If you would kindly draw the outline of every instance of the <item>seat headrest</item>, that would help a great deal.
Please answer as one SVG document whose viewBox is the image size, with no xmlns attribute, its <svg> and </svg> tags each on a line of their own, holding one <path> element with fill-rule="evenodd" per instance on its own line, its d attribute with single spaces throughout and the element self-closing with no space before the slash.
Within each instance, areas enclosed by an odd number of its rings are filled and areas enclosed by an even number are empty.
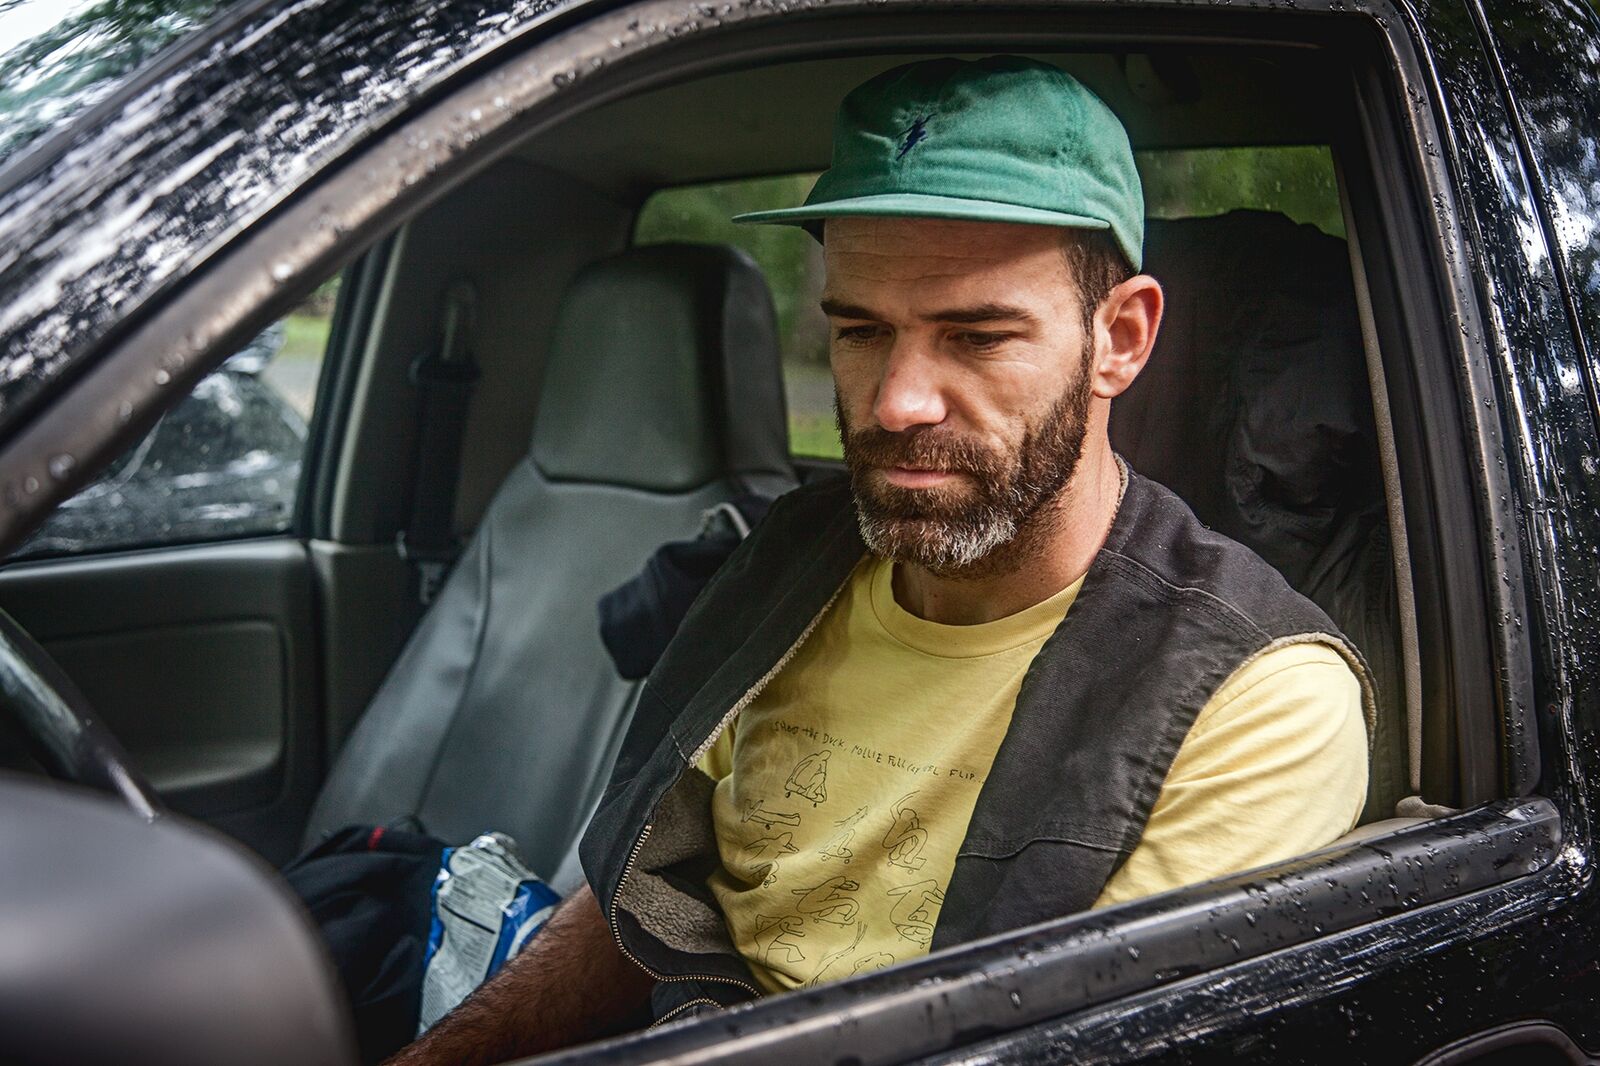
<svg viewBox="0 0 1600 1066">
<path fill-rule="evenodd" d="M 536 411 L 531 458 L 550 480 L 604 483 L 660 492 L 683 492 L 725 477 L 774 491 L 790 483 L 784 398 L 773 301 L 759 268 L 744 254 L 727 246 L 669 244 L 632 249 L 587 265 L 570 283 L 558 312 Z"/>
</svg>

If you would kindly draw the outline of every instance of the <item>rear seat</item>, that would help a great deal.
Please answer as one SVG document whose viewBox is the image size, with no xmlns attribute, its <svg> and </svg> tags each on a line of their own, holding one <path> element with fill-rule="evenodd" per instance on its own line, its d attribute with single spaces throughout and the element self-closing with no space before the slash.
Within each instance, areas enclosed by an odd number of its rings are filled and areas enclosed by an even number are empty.
<svg viewBox="0 0 1600 1066">
<path fill-rule="evenodd" d="M 620 680 L 598 637 L 597 598 L 629 577 L 659 544 L 695 534 L 704 510 L 746 491 L 776 494 L 793 485 L 771 296 L 756 265 L 726 246 L 664 245 L 628 251 L 586 267 L 565 294 L 540 389 L 531 450 L 498 490 L 467 550 L 346 743 L 314 808 L 306 833 L 307 843 L 342 825 L 412 822 L 444 840 L 463 842 L 490 828 L 511 833 L 529 867 L 552 879 L 596 804 L 637 695 L 637 685 Z"/>
<path fill-rule="evenodd" d="M 1275 213 L 1243 210 L 1208 218 L 1149 221 L 1144 268 L 1162 281 L 1169 300 L 1156 347 L 1142 375 L 1111 407 L 1111 441 L 1136 469 L 1177 491 L 1207 525 L 1247 545 L 1276 567 L 1295 588 L 1320 605 L 1364 653 L 1376 682 L 1379 703 L 1364 823 L 1392 817 L 1412 786 L 1409 781 L 1397 604 L 1386 509 L 1367 372 L 1345 242 Z"/>
</svg>

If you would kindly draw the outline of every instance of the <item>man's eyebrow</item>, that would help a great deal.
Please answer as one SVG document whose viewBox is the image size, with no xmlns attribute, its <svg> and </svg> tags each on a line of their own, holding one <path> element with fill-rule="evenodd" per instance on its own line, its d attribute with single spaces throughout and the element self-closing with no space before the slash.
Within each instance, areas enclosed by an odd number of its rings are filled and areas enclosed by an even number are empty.
<svg viewBox="0 0 1600 1066">
<path fill-rule="evenodd" d="M 821 310 L 829 317 L 866 320 L 876 320 L 876 315 L 871 311 L 861 306 L 845 303 L 825 296 L 820 302 Z"/>
<path fill-rule="evenodd" d="M 1032 325 L 1038 321 L 1034 315 L 1023 308 L 999 303 L 989 302 L 968 307 L 944 309 L 922 316 L 926 321 L 971 324 L 1008 320 L 1020 321 Z"/>
<path fill-rule="evenodd" d="M 926 321 L 971 324 L 1011 320 L 1031 325 L 1037 324 L 1037 317 L 1020 307 L 994 302 L 987 302 L 966 307 L 943 309 L 920 316 Z M 823 298 L 820 303 L 822 311 L 830 317 L 874 321 L 880 317 L 869 309 L 829 298 Z"/>
</svg>

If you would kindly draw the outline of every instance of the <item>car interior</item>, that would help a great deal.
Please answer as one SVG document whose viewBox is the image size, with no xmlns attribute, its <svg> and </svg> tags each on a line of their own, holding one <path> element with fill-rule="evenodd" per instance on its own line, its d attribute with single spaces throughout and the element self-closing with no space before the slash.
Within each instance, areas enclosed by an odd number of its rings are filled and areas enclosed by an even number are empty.
<svg viewBox="0 0 1600 1066">
<path fill-rule="evenodd" d="M 570 623 L 593 618 L 598 597 L 631 575 L 658 544 L 692 534 L 708 504 L 826 472 L 827 461 L 789 459 L 773 302 L 758 268 L 735 254 L 706 259 L 704 245 L 626 245 L 630 224 L 654 191 L 750 173 L 802 173 L 826 163 L 829 101 L 884 67 L 883 59 L 793 65 L 704 79 L 596 109 L 531 143 L 460 191 L 404 233 L 394 303 L 427 315 L 457 278 L 493 278 L 478 300 L 517 318 L 477 327 L 473 346 L 485 374 L 478 396 L 496 392 L 489 379 L 540 383 L 513 411 L 470 413 L 462 451 L 484 469 L 462 472 L 456 520 L 472 546 L 345 743 L 314 808 L 305 840 L 341 826 L 407 817 L 448 838 L 482 832 L 488 812 L 563 889 L 578 875 L 569 852 L 598 796 L 637 688 L 620 682 L 594 631 Z M 1367 369 L 1345 242 L 1274 212 L 1240 209 L 1217 216 L 1151 220 L 1146 269 L 1163 281 L 1171 300 L 1156 353 L 1133 389 L 1114 404 L 1114 444 L 1135 468 L 1179 491 L 1207 523 L 1249 544 L 1328 610 L 1365 651 L 1383 692 L 1368 819 L 1388 819 L 1407 791 L 1395 579 Z M 1164 127 L 1195 131 L 1171 111 L 1200 104 L 1140 105 L 1136 94 L 1171 66 L 1075 56 L 1068 64 L 1125 115 L 1149 114 L 1139 146 L 1158 144 Z M 1252 84 L 1224 58 L 1182 62 L 1166 77 L 1207 85 L 1217 115 L 1237 115 L 1250 101 L 1290 98 L 1284 69 L 1264 65 Z M 503 232 L 507 204 L 558 200 L 562 219 L 530 218 L 527 234 Z M 715 101 L 758 101 L 737 122 L 740 156 L 705 151 L 731 119 Z M 549 259 L 518 254 L 527 247 L 585 249 L 584 261 L 551 285 Z M 522 275 L 483 261 L 494 253 L 521 261 Z M 810 117 L 814 143 L 792 136 Z M 513 458 L 506 440 L 532 440 Z M 385 320 L 379 329 L 428 327 Z M 523 337 L 549 336 L 541 351 Z M 669 132 L 658 119 L 681 116 Z"/>
<path fill-rule="evenodd" d="M 277 529 L 244 536 L 153 530 L 147 545 L 28 553 L 0 567 L 0 604 L 49 650 L 172 806 L 228 832 L 276 864 L 344 824 L 402 824 L 460 842 L 491 829 L 511 834 L 528 865 L 564 891 L 579 883 L 574 847 L 601 792 L 640 686 L 621 679 L 600 641 L 596 603 L 666 542 L 696 536 L 707 510 L 748 492 L 769 496 L 841 468 L 834 452 L 801 441 L 831 400 L 801 351 L 821 275 L 788 252 L 782 276 L 765 262 L 772 238 L 662 207 L 686 189 L 706 203 L 772 187 L 789 197 L 828 162 L 832 113 L 847 90 L 886 68 L 932 54 L 910 48 L 695 71 L 591 105 L 527 138 L 374 243 L 342 271 L 310 417 L 296 506 Z M 1418 422 L 1391 265 L 1379 265 L 1383 226 L 1369 206 L 1383 175 L 1357 117 L 1350 73 L 1313 50 L 1259 45 L 1104 47 L 1034 54 L 1073 72 L 1126 122 L 1151 194 L 1145 270 L 1163 282 L 1168 304 L 1155 354 L 1134 387 L 1113 405 L 1112 441 L 1134 468 L 1178 491 L 1204 522 L 1253 548 L 1330 614 L 1366 655 L 1379 691 L 1364 829 L 1368 835 L 1504 793 L 1490 684 L 1442 651 L 1449 612 Z M 418 368 L 444 343 L 461 344 L 475 373 L 442 424 Z M 443 492 L 458 553 L 448 560 L 406 548 L 420 499 Z M 1318 164 L 1273 172 L 1274 151 Z"/>
</svg>

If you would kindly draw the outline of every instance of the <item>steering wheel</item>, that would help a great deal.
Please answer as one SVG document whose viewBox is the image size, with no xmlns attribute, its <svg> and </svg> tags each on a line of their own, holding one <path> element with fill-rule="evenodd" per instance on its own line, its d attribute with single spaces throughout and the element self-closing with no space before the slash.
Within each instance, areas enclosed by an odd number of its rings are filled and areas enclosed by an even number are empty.
<svg viewBox="0 0 1600 1066">
<path fill-rule="evenodd" d="M 85 785 L 116 796 L 144 820 L 153 821 L 166 811 L 164 806 L 142 774 L 133 768 L 123 747 L 96 718 L 83 695 L 49 655 L 13 618 L 0 610 L 0 714 L 8 715 L 17 725 L 31 753 L 51 776 Z"/>
</svg>

